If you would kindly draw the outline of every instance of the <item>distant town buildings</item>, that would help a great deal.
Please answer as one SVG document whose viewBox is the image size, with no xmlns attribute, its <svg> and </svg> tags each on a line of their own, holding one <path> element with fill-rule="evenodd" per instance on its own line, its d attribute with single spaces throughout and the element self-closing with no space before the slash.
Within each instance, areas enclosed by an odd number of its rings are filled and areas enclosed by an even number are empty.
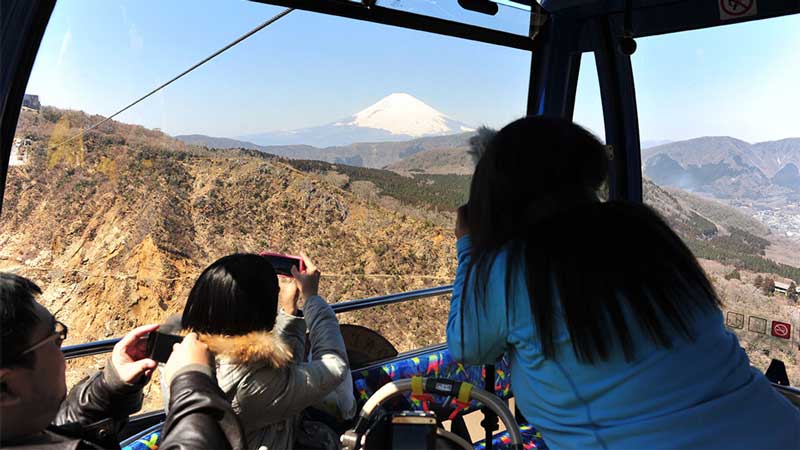
<svg viewBox="0 0 800 450">
<path fill-rule="evenodd" d="M 774 284 L 774 290 L 777 292 L 785 294 L 789 291 L 790 287 L 790 283 L 787 283 L 779 281 L 775 281 Z"/>
<path fill-rule="evenodd" d="M 797 287 L 793 281 L 785 282 L 787 281 L 774 281 L 772 292 L 782 294 L 793 299 L 796 299 L 800 293 L 800 287 Z"/>
<path fill-rule="evenodd" d="M 24 165 L 27 161 L 28 153 L 30 149 L 32 142 L 29 138 L 15 138 L 12 145 L 11 154 L 9 160 L 9 166 L 13 166 Z"/>
<path fill-rule="evenodd" d="M 41 104 L 38 95 L 28 94 L 24 94 L 23 102 L 22 106 L 32 109 L 37 110 L 37 111 L 41 109 Z"/>
</svg>

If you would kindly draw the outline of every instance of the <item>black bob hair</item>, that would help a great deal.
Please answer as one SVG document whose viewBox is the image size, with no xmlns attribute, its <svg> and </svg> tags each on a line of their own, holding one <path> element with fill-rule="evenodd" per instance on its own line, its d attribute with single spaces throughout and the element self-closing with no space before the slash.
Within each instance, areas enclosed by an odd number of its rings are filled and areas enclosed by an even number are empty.
<svg viewBox="0 0 800 450">
<path fill-rule="evenodd" d="M 267 259 L 255 254 L 232 254 L 219 259 L 204 270 L 191 290 L 183 313 L 181 324 L 183 328 L 203 333 L 226 335 L 241 335 L 256 331 L 268 331 L 273 328 L 276 318 L 279 287 L 276 272 Z"/>
</svg>

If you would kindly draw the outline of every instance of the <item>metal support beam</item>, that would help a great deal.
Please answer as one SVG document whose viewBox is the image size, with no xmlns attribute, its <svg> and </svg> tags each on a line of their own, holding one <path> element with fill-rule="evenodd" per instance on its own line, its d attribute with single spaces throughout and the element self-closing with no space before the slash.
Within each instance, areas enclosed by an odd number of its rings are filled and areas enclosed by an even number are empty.
<svg viewBox="0 0 800 450">
<path fill-rule="evenodd" d="M 527 111 L 528 115 L 544 115 L 564 118 L 571 120 L 573 115 L 576 89 L 580 65 L 581 54 L 575 50 L 577 43 L 577 26 L 572 22 L 551 16 L 547 25 L 542 31 L 538 47 L 532 58 Z"/>
<path fill-rule="evenodd" d="M 800 13 L 800 0 L 770 0 L 757 2 L 757 14 L 736 19 L 725 20 L 721 19 L 719 9 L 719 0 L 642 0 L 633 2 L 632 20 L 636 37 L 643 37 L 667 34 L 761 20 Z M 621 19 L 624 13 L 624 2 L 620 0 L 585 2 L 578 3 L 561 0 L 544 0 L 542 5 L 553 14 L 562 17 L 569 17 L 575 20 L 595 20 L 607 17 Z M 588 52 L 593 46 L 591 39 L 585 36 L 581 43 L 581 49 Z"/>
<path fill-rule="evenodd" d="M 600 37 L 600 44 L 595 50 L 595 54 L 602 101 L 607 145 L 611 146 L 611 159 L 609 167 L 609 199 L 642 202 L 642 181 L 639 128 L 633 73 L 630 57 L 619 51 L 617 47 L 618 39 L 622 34 L 621 24 L 612 23 L 608 18 L 600 18 L 595 24 Z"/>
<path fill-rule="evenodd" d="M 442 295 L 450 294 L 453 288 L 452 284 L 435 287 L 380 296 L 332 304 L 331 307 L 337 314 L 380 306 L 432 297 Z M 85 343 L 62 347 L 62 351 L 66 359 L 72 359 L 106 353 L 111 351 L 120 338 L 114 338 L 105 340 Z"/>
<path fill-rule="evenodd" d="M 458 22 L 388 8 L 375 5 L 369 6 L 349 1 L 339 0 L 250 0 L 256 2 L 281 6 L 353 19 L 400 27 L 471 40 L 523 50 L 531 51 L 533 42 L 529 37 Z"/>
<path fill-rule="evenodd" d="M 0 213 L 2 207 L 11 149 L 25 90 L 41 40 L 55 4 L 55 0 L 3 0 L 0 10 L 0 66 Z"/>
</svg>

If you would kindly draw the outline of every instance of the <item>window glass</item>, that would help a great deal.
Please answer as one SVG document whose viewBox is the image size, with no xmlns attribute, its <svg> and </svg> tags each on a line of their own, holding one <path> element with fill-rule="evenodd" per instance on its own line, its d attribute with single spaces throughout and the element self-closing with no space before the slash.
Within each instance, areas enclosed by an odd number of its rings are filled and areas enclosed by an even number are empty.
<svg viewBox="0 0 800 450">
<path fill-rule="evenodd" d="M 796 16 L 638 40 L 638 50 L 633 56 L 640 127 L 645 201 L 663 214 L 700 260 L 722 299 L 728 327 L 737 334 L 753 365 L 764 371 L 774 357 L 785 362 L 792 384 L 800 383 L 797 301 L 800 276 L 800 141 L 794 112 L 800 99 L 796 81 L 800 73 L 800 17 Z"/>
<path fill-rule="evenodd" d="M 298 11 L 292 13 L 110 121 L 94 126 L 106 117 L 282 10 L 254 2 L 178 1 L 109 2 L 102 0 L 63 0 L 56 4 L 37 57 L 17 129 L 0 225 L 0 270 L 14 271 L 35 280 L 45 290 L 40 300 L 71 328 L 68 345 L 118 336 L 137 325 L 158 322 L 182 311 L 190 288 L 205 266 L 225 255 L 237 252 L 310 253 L 322 271 L 321 295 L 334 303 L 452 283 L 456 264 L 453 210 L 466 199 L 473 164 L 466 151 L 468 139 L 479 125 L 498 127 L 524 114 L 530 57 L 526 52 L 426 33 Z M 434 298 L 339 315 L 342 322 L 363 325 L 381 333 L 401 352 L 443 341 L 448 300 Z M 104 355 L 70 362 L 70 384 L 103 363 Z M 147 406 L 157 408 L 160 401 L 154 392 Z"/>
<path fill-rule="evenodd" d="M 602 103 L 599 82 L 594 53 L 588 52 L 582 54 L 573 115 L 573 121 L 589 130 L 605 142 L 605 130 Z"/>
</svg>

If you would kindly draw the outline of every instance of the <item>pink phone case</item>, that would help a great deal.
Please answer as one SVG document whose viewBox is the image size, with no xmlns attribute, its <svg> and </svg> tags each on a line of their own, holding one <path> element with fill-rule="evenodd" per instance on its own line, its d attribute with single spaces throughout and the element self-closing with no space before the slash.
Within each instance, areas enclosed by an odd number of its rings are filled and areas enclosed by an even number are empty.
<svg viewBox="0 0 800 450">
<path fill-rule="evenodd" d="M 297 267 L 301 272 L 305 271 L 305 265 L 303 259 L 299 256 L 283 254 L 272 252 L 268 252 L 264 251 L 259 253 L 260 256 L 272 256 L 284 258 L 293 259 L 298 261 Z"/>
</svg>

